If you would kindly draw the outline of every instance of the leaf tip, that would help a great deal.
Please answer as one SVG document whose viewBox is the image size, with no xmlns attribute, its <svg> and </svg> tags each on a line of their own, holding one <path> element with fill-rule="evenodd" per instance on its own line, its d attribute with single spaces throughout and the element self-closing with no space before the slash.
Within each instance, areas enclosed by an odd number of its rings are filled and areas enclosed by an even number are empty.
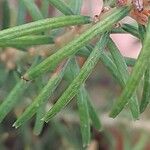
<svg viewBox="0 0 150 150">
<path fill-rule="evenodd" d="M 45 118 L 40 119 L 47 123 L 49 122 L 49 119 L 47 117 L 43 117 Z"/>
<path fill-rule="evenodd" d="M 113 110 L 109 113 L 109 117 L 114 118 L 117 116 L 116 112 Z"/>
<path fill-rule="evenodd" d="M 17 129 L 21 124 L 16 121 L 12 126 L 13 127 L 15 127 Z"/>
</svg>

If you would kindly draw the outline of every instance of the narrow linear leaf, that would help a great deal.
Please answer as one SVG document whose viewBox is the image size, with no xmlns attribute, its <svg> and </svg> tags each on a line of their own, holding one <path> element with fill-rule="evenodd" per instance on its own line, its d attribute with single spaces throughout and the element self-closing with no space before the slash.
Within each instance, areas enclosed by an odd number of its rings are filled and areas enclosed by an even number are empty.
<svg viewBox="0 0 150 150">
<path fill-rule="evenodd" d="M 94 49 L 83 66 L 81 69 L 80 73 L 78 75 L 72 82 L 63 94 L 58 100 L 55 105 L 51 108 L 45 116 L 44 119 L 47 122 L 59 112 L 61 111 L 61 109 L 65 107 L 77 93 L 80 87 L 85 81 L 88 77 L 93 69 L 97 63 L 99 59 L 103 49 L 104 49 L 107 42 L 108 34 L 104 34 L 101 38 L 101 40 L 99 41 Z"/>
<path fill-rule="evenodd" d="M 150 72 L 149 65 L 145 72 L 144 79 L 144 84 L 142 96 L 140 107 L 140 113 L 144 112 L 146 108 L 149 103 L 150 99 L 150 93 L 149 95 L 150 87 Z M 138 26 L 141 42 L 143 43 L 145 37 L 146 29 L 144 25 L 138 24 Z"/>
<path fill-rule="evenodd" d="M 129 76 L 129 73 L 128 72 L 126 63 L 122 55 L 119 50 L 115 44 L 110 37 L 107 45 L 107 46 L 110 52 L 116 66 L 120 75 L 121 77 L 122 75 L 122 80 L 124 84 L 125 84 L 125 83 Z"/>
<path fill-rule="evenodd" d="M 104 65 L 111 73 L 113 76 L 119 83 L 120 84 L 122 85 L 122 81 L 120 76 L 119 75 L 118 70 L 116 66 L 112 60 L 107 54 L 106 52 L 103 52 L 100 58 L 101 61 Z"/>
<path fill-rule="evenodd" d="M 70 8 L 61 0 L 48 0 L 50 4 L 51 4 L 55 7 L 65 15 L 73 15 L 74 14 Z"/>
<path fill-rule="evenodd" d="M 36 113 L 36 118 L 34 127 L 33 132 L 35 135 L 40 135 L 41 132 L 43 128 L 44 122 L 45 121 L 41 120 L 44 116 L 46 111 L 45 112 L 45 107 L 46 103 L 43 103 L 38 109 Z"/>
<path fill-rule="evenodd" d="M 137 59 L 124 56 L 123 57 L 125 62 L 127 66 L 132 67 L 134 66 Z M 112 57 L 110 53 L 111 52 L 106 52 L 106 56 L 107 54 L 110 58 L 111 60 L 112 58 Z"/>
<path fill-rule="evenodd" d="M 49 18 L 40 20 L 33 22 L 18 26 L 7 29 L 0 31 L 0 42 L 1 42 L 15 38 L 22 36 L 29 35 L 33 34 L 40 33 L 49 29 L 54 29 L 66 26 L 77 25 L 90 23 L 91 22 L 90 17 L 84 16 L 75 15 L 73 16 L 65 16 L 54 18 Z"/>
<path fill-rule="evenodd" d="M 10 23 L 10 10 L 8 0 L 3 0 L 2 3 L 2 15 L 3 13 L 2 17 L 3 21 L 2 19 L 2 28 L 5 29 L 9 27 Z"/>
<path fill-rule="evenodd" d="M 39 94 L 34 100 L 27 108 L 23 113 L 17 120 L 13 125 L 14 127 L 18 128 L 20 126 L 32 117 L 41 106 L 42 105 L 48 101 L 48 99 L 51 95 L 55 89 L 56 89 L 63 77 L 67 63 L 63 68 L 58 71 L 54 72 L 54 73 L 50 79 L 49 80 L 46 86 L 45 85 Z"/>
<path fill-rule="evenodd" d="M 29 13 L 33 19 L 34 21 L 42 19 L 44 19 L 43 15 L 42 14 L 37 6 L 34 2 L 34 0 L 22 0 Z"/>
<path fill-rule="evenodd" d="M 129 74 L 127 66 L 125 61 L 122 55 L 119 50 L 115 44 L 111 39 L 112 38 L 110 38 L 107 45 L 109 49 L 113 59 L 115 63 L 118 70 L 119 76 L 120 76 L 122 80 L 122 84 L 123 88 L 125 86 L 127 81 L 129 77 Z M 129 103 L 129 105 L 132 115 L 134 119 L 138 119 L 139 117 L 139 106 L 138 101 L 135 94 L 134 95 L 131 99 Z"/>
<path fill-rule="evenodd" d="M 140 38 L 140 34 L 139 36 L 138 28 L 132 25 L 128 24 L 123 24 L 122 27 L 122 29 L 134 36 L 138 38 L 139 40 Z"/>
<path fill-rule="evenodd" d="M 110 30 L 112 26 L 126 15 L 130 9 L 129 7 L 125 7 L 118 9 L 118 8 L 113 10 L 113 12 L 107 17 L 89 29 L 89 30 L 82 34 L 82 35 L 71 42 L 64 47 L 62 48 L 57 52 L 46 59 L 36 67 L 32 70 L 28 72 L 28 73 L 24 75 L 24 77 L 31 80 L 49 70 L 51 66 L 56 65 L 64 59 L 69 56 L 73 55 L 78 52 L 81 47 L 85 46 L 88 42 L 89 41 L 97 35 L 100 34 L 104 33 L 106 31 Z"/>
<path fill-rule="evenodd" d="M 148 23 L 147 30 L 143 44 L 143 46 L 137 61 L 134 67 L 131 75 L 127 82 L 127 83 L 120 97 L 116 102 L 114 105 L 110 114 L 110 118 L 111 117 L 115 118 L 121 111 L 127 103 L 128 103 L 140 81 L 140 80 L 149 64 L 150 50 L 149 51 L 150 47 L 150 23 Z"/>
<path fill-rule="evenodd" d="M 33 132 L 35 135 L 40 135 L 44 126 L 44 121 L 41 120 L 45 114 L 46 112 L 46 105 L 47 103 L 46 102 L 44 103 L 37 109 L 35 119 L 36 117 L 34 125 Z M 35 82 L 37 89 L 37 94 L 41 91 L 45 84 L 42 82 L 42 78 L 40 77 L 36 79 Z"/>
<path fill-rule="evenodd" d="M 93 126 L 98 130 L 100 130 L 98 131 L 102 130 L 102 124 L 99 118 L 99 116 L 91 102 L 91 100 L 87 92 L 88 91 L 84 91 L 84 93 L 86 96 L 88 106 L 90 118 L 91 118 Z"/>
<path fill-rule="evenodd" d="M 20 100 L 21 99 L 22 99 L 21 97 L 27 87 L 28 87 L 29 83 L 25 82 L 27 81 L 21 80 L 20 80 L 12 90 L 9 94 L 8 96 L 0 106 L 0 122 L 2 122 L 2 121 L 5 117 L 12 109 Z"/>
<path fill-rule="evenodd" d="M 87 147 L 89 145 L 91 136 L 90 131 L 90 121 L 89 117 L 90 119 L 89 112 L 87 102 L 86 96 L 87 95 L 83 94 L 84 90 L 84 88 L 80 88 L 78 91 L 77 96 L 77 101 L 79 113 L 80 119 L 81 132 L 82 134 L 83 147 Z"/>
<path fill-rule="evenodd" d="M 90 51 L 86 47 L 81 48 L 77 53 L 76 55 L 82 56 L 82 57 L 88 57 L 90 55 Z M 124 57 L 127 66 L 132 67 L 135 65 L 136 59 L 135 58 L 130 58 L 130 57 Z M 116 72 L 114 71 L 114 72 Z M 104 55 L 105 55 L 105 54 Z M 105 57 L 105 56 L 104 56 Z"/>
<path fill-rule="evenodd" d="M 146 31 L 146 29 L 144 25 L 138 24 L 138 29 L 141 41 L 143 43 Z"/>
<path fill-rule="evenodd" d="M 35 45 L 50 44 L 54 44 L 54 39 L 52 37 L 45 35 L 34 35 L 30 36 L 25 36 L 21 37 L 6 41 L 0 43 L 0 47 L 20 47 L 31 46 Z"/>
<path fill-rule="evenodd" d="M 24 4 L 22 0 L 19 0 L 18 3 L 18 12 L 17 21 L 17 25 L 20 25 L 25 23 L 26 10 Z"/>
<path fill-rule="evenodd" d="M 118 28 L 116 28 L 112 29 L 111 33 L 113 34 L 124 33 L 122 34 L 127 33 L 127 32 L 120 27 Z"/>
<path fill-rule="evenodd" d="M 91 135 L 90 132 L 90 123 L 89 116 L 90 118 L 89 114 L 92 112 L 89 112 L 89 107 L 87 103 L 87 95 L 85 94 L 85 90 L 86 91 L 84 86 L 82 84 L 79 90 L 78 89 L 77 98 L 78 109 L 80 120 L 80 126 L 81 130 L 83 147 L 85 147 L 89 144 Z M 67 81 L 71 82 L 79 73 L 80 72 L 80 68 L 75 58 L 73 57 L 71 60 L 70 66 L 69 64 L 68 67 L 67 67 L 65 75 L 67 79 Z"/>
<path fill-rule="evenodd" d="M 79 15 L 81 11 L 82 3 L 83 5 L 83 0 L 73 0 L 69 3 L 72 3 L 70 5 L 74 13 L 74 14 Z"/>
<path fill-rule="evenodd" d="M 145 110 L 150 101 L 150 69 L 148 68 L 145 73 L 144 80 L 144 84 L 142 96 L 140 107 L 140 113 L 143 113 Z"/>
<path fill-rule="evenodd" d="M 41 4 L 42 2 L 41 6 L 41 10 L 42 14 L 44 17 L 45 18 L 49 17 L 48 16 L 49 10 L 49 5 L 47 4 L 49 4 L 48 0 L 42 0 Z"/>
</svg>

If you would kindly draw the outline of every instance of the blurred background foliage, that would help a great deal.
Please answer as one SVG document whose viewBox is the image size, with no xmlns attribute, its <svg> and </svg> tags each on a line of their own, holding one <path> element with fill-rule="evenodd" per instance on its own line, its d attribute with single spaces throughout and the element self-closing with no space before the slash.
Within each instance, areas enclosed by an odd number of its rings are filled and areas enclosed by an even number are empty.
<svg viewBox="0 0 150 150">
<path fill-rule="evenodd" d="M 20 98 L 22 99 L 12 111 L 11 111 L 0 125 L 0 150 L 57 150 L 71 150 L 82 149 L 82 138 L 81 136 L 79 119 L 77 109 L 77 104 L 73 101 L 56 117 L 51 120 L 48 124 L 44 124 L 42 132 L 37 137 L 35 126 L 35 117 L 22 126 L 18 129 L 13 128 L 12 125 L 36 96 L 41 88 L 46 84 L 50 73 L 48 73 L 38 78 L 34 81 L 30 85 Z M 103 130 L 99 131 L 92 126 L 91 127 L 91 141 L 87 149 L 90 150 L 132 150 L 130 149 L 139 150 L 150 150 L 149 140 L 150 126 L 149 115 L 149 111 L 147 110 L 143 113 L 141 119 L 139 121 L 133 122 L 130 116 L 130 112 L 127 110 L 123 111 L 119 117 L 115 119 L 109 118 L 107 114 L 112 106 L 113 102 L 120 94 L 121 88 L 114 78 L 101 62 L 99 62 L 90 76 L 86 83 L 86 87 L 88 91 L 103 126 Z M 1 48 L 0 51 L 0 104 L 2 102 L 20 78 L 31 65 L 33 61 L 37 60 L 40 62 L 49 55 L 51 55 L 55 50 L 64 45 L 74 37 L 74 32 L 66 34 L 67 29 L 58 29 L 50 34 L 55 38 L 55 44 L 51 41 L 50 37 L 46 39 L 48 43 L 35 46 L 26 46 L 26 45 L 18 47 L 13 46 Z M 63 14 L 56 9 L 46 0 L 0 0 L 0 26 L 1 30 L 18 25 L 37 20 L 49 17 L 59 16 Z M 90 6 L 95 1 L 85 0 L 79 0 L 80 5 L 77 7 L 71 7 L 75 5 L 75 0 L 65 0 L 66 4 L 74 11 L 78 12 L 83 7 L 88 8 L 89 15 L 92 14 Z M 63 79 L 59 86 L 52 95 L 47 106 L 47 108 L 53 103 L 55 103 L 57 99 L 68 85 L 67 81 Z M 85 59 L 78 57 L 81 66 L 85 60 Z M 33 6 L 36 11 L 32 11 Z M 102 5 L 100 1 L 100 5 Z"/>
</svg>

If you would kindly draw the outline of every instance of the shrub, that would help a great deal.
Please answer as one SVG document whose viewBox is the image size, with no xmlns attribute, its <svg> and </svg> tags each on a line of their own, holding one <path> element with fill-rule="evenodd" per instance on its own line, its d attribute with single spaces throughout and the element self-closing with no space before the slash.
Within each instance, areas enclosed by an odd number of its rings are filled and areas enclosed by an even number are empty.
<svg viewBox="0 0 150 150">
<path fill-rule="evenodd" d="M 111 109 L 109 116 L 115 118 L 123 110 L 125 106 L 129 107 L 133 119 L 139 119 L 139 115 L 143 112 L 149 103 L 150 75 L 149 67 L 150 27 L 148 20 L 140 21 L 140 17 L 143 17 L 142 12 L 136 12 L 140 14 L 135 14 L 136 9 L 130 4 L 123 4 L 123 6 L 117 6 L 113 2 L 109 4 L 110 8 L 104 7 L 100 15 L 93 18 L 81 15 L 82 0 L 71 1 L 68 5 L 61 0 L 44 0 L 40 2 L 42 7 L 38 7 L 34 1 L 23 0 L 18 2 L 18 13 L 16 26 L 11 27 L 11 17 L 10 6 L 8 0 L 3 0 L 3 19 L 2 30 L 0 32 L 0 36 L 1 58 L 5 63 L 8 69 L 12 69 L 14 71 L 6 71 L 4 65 L 1 65 L 1 73 L 0 80 L 1 84 L 9 93 L 2 96 L 3 100 L 0 106 L 0 121 L 1 123 L 8 113 L 14 109 L 18 119 L 14 122 L 13 126 L 17 128 L 24 125 L 35 115 L 36 117 L 34 128 L 34 133 L 38 135 L 40 134 L 44 125 L 44 122 L 48 123 L 52 119 L 53 127 L 57 129 L 60 133 L 67 129 L 62 125 L 62 126 L 53 118 L 61 111 L 63 116 L 62 108 L 66 107 L 73 99 L 77 104 L 77 109 L 80 120 L 80 125 L 82 137 L 82 143 L 85 148 L 90 143 L 91 135 L 91 125 L 98 131 L 102 129 L 103 122 L 99 121 L 99 115 L 96 111 L 93 105 L 85 85 L 85 82 L 99 61 L 101 61 L 122 88 L 121 96 L 114 103 Z M 142 49 L 137 59 L 123 57 L 118 48 L 111 38 L 109 34 L 120 33 L 124 34 L 129 33 L 142 41 Z M 137 24 L 120 24 L 118 23 L 130 13 L 133 18 L 137 15 Z M 135 92 L 143 76 L 144 80 L 143 92 L 141 101 L 138 101 L 139 97 Z M 49 3 L 63 14 L 59 16 L 49 17 Z M 58 99 L 54 102 L 47 102 L 56 90 L 58 92 L 57 96 Z M 8 47 L 12 50 L 17 49 L 15 53 L 17 60 L 13 61 L 13 55 L 8 51 Z M 27 23 L 25 16 L 27 10 L 33 22 Z M 59 92 L 57 90 L 63 81 L 67 84 Z M 47 44 L 49 51 L 40 50 L 40 52 L 35 51 L 36 48 L 46 49 Z M 27 99 L 26 96 L 33 100 L 26 104 Z M 128 67 L 132 67 L 132 72 L 129 72 Z M 80 63 L 79 58 L 83 61 L 87 58 L 85 62 Z M 19 111 L 18 103 L 21 108 Z M 106 1 L 104 5 L 108 4 Z"/>
</svg>

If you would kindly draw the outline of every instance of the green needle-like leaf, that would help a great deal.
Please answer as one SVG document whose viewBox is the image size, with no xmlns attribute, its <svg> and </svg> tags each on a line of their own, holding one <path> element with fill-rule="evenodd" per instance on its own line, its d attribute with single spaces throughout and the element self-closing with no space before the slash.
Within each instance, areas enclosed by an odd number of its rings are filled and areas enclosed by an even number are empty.
<svg viewBox="0 0 150 150">
<path fill-rule="evenodd" d="M 138 24 L 138 28 L 141 41 L 143 43 L 146 31 L 146 29 L 144 25 Z"/>
<path fill-rule="evenodd" d="M 2 122 L 2 121 L 5 117 L 12 109 L 18 102 L 19 101 L 21 100 L 19 99 L 23 99 L 21 97 L 26 88 L 28 87 L 29 83 L 25 83 L 27 82 L 23 80 L 20 80 L 12 90 L 9 94 L 8 96 L 0 106 L 0 122 Z"/>
<path fill-rule="evenodd" d="M 36 113 L 36 118 L 34 127 L 33 132 L 35 135 L 39 135 L 41 132 L 43 128 L 44 122 L 45 121 L 41 120 L 44 116 L 46 111 L 45 110 L 45 104 L 47 103 L 43 103 L 38 109 Z"/>
<path fill-rule="evenodd" d="M 44 103 L 37 109 L 35 119 L 36 117 L 34 125 L 33 132 L 35 135 L 40 135 L 44 126 L 44 121 L 41 120 L 44 116 L 46 112 L 46 106 L 47 102 Z M 44 83 L 42 82 L 39 82 L 40 79 L 42 81 L 42 79 L 40 76 L 38 80 L 38 77 L 35 81 L 35 82 L 37 89 L 37 94 L 43 89 L 44 85 Z"/>
<path fill-rule="evenodd" d="M 101 129 L 102 131 L 102 126 L 101 122 L 99 118 L 99 115 L 96 111 L 93 105 L 92 104 L 91 100 L 86 90 L 82 92 L 85 94 L 83 95 L 86 95 L 87 102 L 89 111 L 89 114 L 93 125 L 96 129 L 100 131 Z"/>
<path fill-rule="evenodd" d="M 142 96 L 140 107 L 140 113 L 144 112 L 146 108 L 150 101 L 150 69 L 148 68 L 145 73 L 144 80 L 144 84 Z"/>
<path fill-rule="evenodd" d="M 37 6 L 34 2 L 34 0 L 22 0 L 29 13 L 32 17 L 34 21 L 42 19 L 44 19 L 43 15 L 42 14 Z"/>
<path fill-rule="evenodd" d="M 88 106 L 86 96 L 83 92 L 84 92 L 84 89 L 82 85 L 81 87 L 78 91 L 77 96 L 77 101 L 79 113 L 80 121 L 81 130 L 83 143 L 83 147 L 87 147 L 87 146 L 90 142 L 90 136 L 91 138 L 90 129 L 90 123 Z"/>
<path fill-rule="evenodd" d="M 134 36 L 140 39 L 140 34 L 139 36 L 138 28 L 132 25 L 128 24 L 123 24 L 122 27 L 122 29 Z"/>
<path fill-rule="evenodd" d="M 144 112 L 146 108 L 150 101 L 150 93 L 149 95 L 150 91 L 149 93 L 150 89 L 150 72 L 149 65 L 145 72 L 144 79 L 144 84 L 142 96 L 140 107 L 140 113 Z M 146 30 L 145 26 L 139 24 L 138 27 L 139 27 L 139 31 L 141 42 L 143 43 L 145 36 Z"/>
<path fill-rule="evenodd" d="M 19 0 L 18 3 L 18 12 L 17 21 L 17 25 L 20 25 L 25 23 L 26 9 L 24 5 L 24 2 L 21 0 Z"/>
<path fill-rule="evenodd" d="M 124 84 L 125 84 L 125 83 L 128 78 L 129 74 L 128 72 L 126 63 L 122 55 L 119 50 L 115 44 L 110 37 L 107 45 L 107 47 L 108 47 L 112 57 L 114 61 L 120 75 L 121 77 L 122 75 L 122 80 Z"/>
<path fill-rule="evenodd" d="M 3 17 L 2 15 L 3 19 L 2 24 L 3 22 L 2 27 L 4 29 L 5 29 L 9 27 L 10 23 L 10 9 L 9 5 L 8 0 L 3 0 L 2 3 L 2 11 Z"/>
<path fill-rule="evenodd" d="M 107 54 L 106 52 L 103 52 L 100 58 L 101 61 L 105 66 L 111 73 L 116 80 L 122 85 L 122 81 L 121 77 L 118 72 L 118 70 L 116 66 L 112 60 Z"/>
<path fill-rule="evenodd" d="M 82 56 L 82 57 L 88 57 L 90 55 L 90 51 L 86 47 L 81 48 L 77 53 L 77 55 Z M 126 62 L 127 66 L 133 67 L 135 65 L 136 59 L 135 58 L 124 57 L 125 61 Z M 104 57 L 106 57 L 104 56 Z M 104 54 L 105 55 L 105 54 Z M 102 58 L 102 57 L 101 58 Z M 113 69 L 112 70 L 113 70 Z M 115 71 L 114 72 L 115 72 Z"/>
<path fill-rule="evenodd" d="M 0 31 L 0 43 L 4 41 L 9 40 L 15 38 L 22 37 L 20 36 L 30 35 L 38 33 L 41 33 L 43 31 L 47 31 L 49 29 L 54 29 L 66 26 L 77 25 L 86 24 L 91 22 L 90 17 L 84 16 L 75 15 L 73 16 L 66 16 L 54 18 L 49 18 L 40 20 L 33 22 L 18 26 L 7 29 Z"/>
<path fill-rule="evenodd" d="M 50 3 L 51 4 L 59 10 L 65 15 L 73 15 L 74 14 L 70 8 L 61 0 L 48 0 Z"/>
<path fill-rule="evenodd" d="M 147 30 L 143 44 L 143 46 L 140 54 L 136 63 L 134 67 L 131 75 L 127 82 L 127 83 L 120 97 L 116 102 L 114 105 L 110 114 L 110 118 L 111 117 L 115 118 L 121 111 L 127 103 L 128 103 L 140 81 L 140 80 L 149 64 L 150 50 L 150 23 L 148 23 Z"/>
<path fill-rule="evenodd" d="M 75 15 L 76 13 L 76 15 L 79 14 L 80 14 L 82 5 L 83 4 L 83 0 L 73 0 L 69 3 L 72 3 L 70 5 Z"/>
<path fill-rule="evenodd" d="M 0 42 L 0 47 L 24 47 L 36 45 L 49 44 L 54 44 L 54 41 L 52 37 L 45 35 L 34 35 L 32 36 L 25 36 L 17 38 L 11 40 L 5 41 L 1 43 Z"/>
<path fill-rule="evenodd" d="M 49 7 L 48 2 L 49 4 L 48 0 L 42 0 L 41 3 L 42 3 L 41 6 L 42 4 L 41 9 L 42 14 L 44 17 L 45 18 L 49 17 L 48 16 L 49 11 Z"/>
<path fill-rule="evenodd" d="M 125 61 L 119 50 L 115 44 L 110 38 L 108 42 L 108 47 L 111 53 L 112 57 L 113 58 L 115 63 L 118 70 L 119 76 L 121 77 L 122 83 L 122 85 L 124 88 L 129 77 L 128 69 Z M 135 97 L 132 97 L 129 103 L 129 106 L 131 110 L 133 118 L 136 119 L 140 118 L 139 117 L 139 108 L 138 101 L 135 95 L 133 96 Z"/>
<path fill-rule="evenodd" d="M 102 36 L 100 41 L 97 43 L 96 47 L 95 47 L 85 63 L 81 69 L 80 73 L 78 75 L 72 82 L 63 94 L 58 100 L 54 106 L 49 110 L 49 112 L 45 115 L 44 120 L 47 122 L 54 116 L 59 112 L 60 112 L 62 108 L 66 106 L 77 93 L 80 87 L 85 81 L 88 77 L 95 66 L 96 65 L 107 42 L 108 36 L 108 34 L 106 34 Z"/>
</svg>

